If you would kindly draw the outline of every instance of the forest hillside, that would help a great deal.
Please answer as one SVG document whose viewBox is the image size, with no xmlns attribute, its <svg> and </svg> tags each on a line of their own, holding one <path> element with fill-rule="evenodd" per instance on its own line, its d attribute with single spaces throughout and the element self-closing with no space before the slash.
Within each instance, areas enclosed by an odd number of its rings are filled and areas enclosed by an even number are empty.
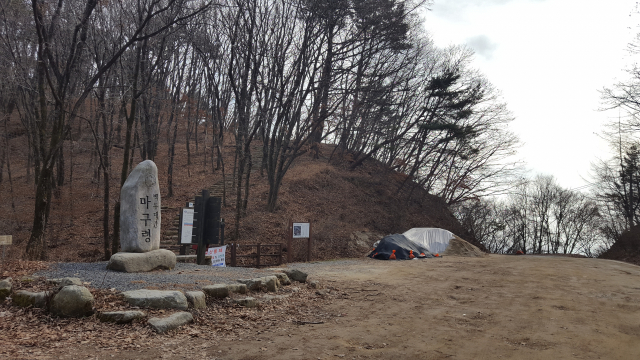
<svg viewBox="0 0 640 360">
<path fill-rule="evenodd" d="M 248 244 L 283 242 L 288 221 L 311 222 L 314 242 L 313 259 L 324 259 L 363 256 L 372 242 L 387 234 L 403 232 L 413 227 L 438 227 L 446 229 L 481 247 L 460 225 L 441 198 L 429 194 L 402 175 L 371 158 L 351 171 L 352 158 L 329 145 L 321 145 L 319 158 L 315 159 L 307 153 L 297 158 L 284 178 L 275 212 L 266 211 L 269 185 L 265 175 L 261 175 L 259 145 L 252 149 L 253 161 L 246 214 L 241 218 L 238 239 L 234 239 L 235 201 L 232 177 L 234 168 L 226 169 L 226 188 L 221 188 L 224 181 L 222 166 L 212 167 L 208 152 L 202 145 L 208 136 L 203 129 L 191 140 L 191 150 L 187 155 L 186 136 L 178 136 L 176 147 L 173 196 L 167 196 L 167 144 L 160 142 L 157 159 L 162 202 L 162 243 L 165 247 L 178 244 L 175 224 L 179 209 L 204 189 L 209 189 L 213 196 L 227 195 L 221 214 L 226 222 L 226 241 Z M 75 137 L 65 149 L 66 168 L 64 185 L 55 189 L 46 233 L 48 260 L 67 261 L 98 261 L 104 258 L 103 214 L 104 180 L 101 172 L 96 171 L 96 157 L 90 132 L 80 124 L 71 134 Z M 29 150 L 25 133 L 16 117 L 8 122 L 10 180 L 5 168 L 5 178 L 0 189 L 0 234 L 13 235 L 13 245 L 7 248 L 7 259 L 23 258 L 33 221 L 35 190 L 33 174 L 26 165 Z M 119 167 L 114 164 L 110 182 L 110 210 L 116 205 L 119 188 Z M 225 143 L 223 161 L 233 164 L 234 143 Z M 133 149 L 133 165 L 143 160 L 138 149 Z M 116 145 L 113 149 L 113 157 L 121 160 L 123 150 Z M 303 249 L 295 246 L 296 258 L 303 259 Z M 110 211 L 109 228 L 113 227 L 113 210 Z"/>
</svg>

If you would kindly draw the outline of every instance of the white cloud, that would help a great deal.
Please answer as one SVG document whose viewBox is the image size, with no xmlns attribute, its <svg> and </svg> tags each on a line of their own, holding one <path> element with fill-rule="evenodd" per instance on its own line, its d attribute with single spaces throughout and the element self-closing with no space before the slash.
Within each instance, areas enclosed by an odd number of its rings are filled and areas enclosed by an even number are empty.
<svg viewBox="0 0 640 360">
<path fill-rule="evenodd" d="M 476 54 L 480 55 L 487 59 L 492 59 L 494 51 L 498 48 L 498 44 L 493 42 L 485 35 L 479 35 L 472 37 L 468 38 L 465 42 L 468 46 L 474 50 Z"/>
</svg>

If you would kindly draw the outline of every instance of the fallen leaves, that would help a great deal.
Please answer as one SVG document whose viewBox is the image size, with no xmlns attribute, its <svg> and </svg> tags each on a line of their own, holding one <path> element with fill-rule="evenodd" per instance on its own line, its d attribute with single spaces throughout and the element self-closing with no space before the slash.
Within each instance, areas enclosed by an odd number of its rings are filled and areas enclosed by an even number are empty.
<svg viewBox="0 0 640 360">
<path fill-rule="evenodd" d="M 207 308 L 203 310 L 190 310 L 194 316 L 194 323 L 163 335 L 155 334 L 142 319 L 126 325 L 99 322 L 96 315 L 79 319 L 55 318 L 42 309 L 12 307 L 9 299 L 0 305 L 0 357 L 17 358 L 31 357 L 44 356 L 80 346 L 90 346 L 106 350 L 127 349 L 144 350 L 150 348 L 151 339 L 161 338 L 162 344 L 179 343 L 195 338 L 219 339 L 221 341 L 251 341 L 275 332 L 291 330 L 297 325 L 320 324 L 343 314 L 322 313 L 322 305 L 337 296 L 338 292 L 320 300 L 314 293 L 314 289 L 300 287 L 295 291 L 289 287 L 283 287 L 280 292 L 290 295 L 285 298 L 268 301 L 255 308 L 246 308 L 235 305 L 231 298 L 220 300 L 209 299 Z M 91 289 L 94 299 L 94 306 L 97 311 L 113 311 L 130 309 L 120 292 L 116 292 L 111 289 Z M 28 282 L 15 281 L 17 288 L 28 288 L 33 291 L 51 290 L 53 286 L 40 279 Z M 174 310 L 161 310 L 145 309 L 149 317 L 170 315 Z M 260 298 L 261 293 L 251 294 Z"/>
</svg>

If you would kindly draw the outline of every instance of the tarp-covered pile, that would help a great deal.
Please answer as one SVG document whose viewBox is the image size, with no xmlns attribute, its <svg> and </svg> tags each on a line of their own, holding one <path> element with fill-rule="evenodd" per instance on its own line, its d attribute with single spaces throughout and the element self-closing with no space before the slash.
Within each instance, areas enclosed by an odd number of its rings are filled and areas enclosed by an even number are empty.
<svg viewBox="0 0 640 360">
<path fill-rule="evenodd" d="M 431 252 L 435 254 L 445 252 L 451 240 L 455 238 L 455 235 L 451 232 L 443 229 L 435 228 L 413 228 L 403 233 L 406 238 L 426 248 Z"/>
<path fill-rule="evenodd" d="M 414 258 L 432 258 L 433 256 L 426 247 L 422 246 L 419 244 L 410 240 L 402 234 L 386 235 L 377 245 L 373 251 L 367 256 L 377 259 L 388 260 L 394 249 L 396 258 L 398 260 L 410 259 L 410 252 L 413 251 Z"/>
</svg>

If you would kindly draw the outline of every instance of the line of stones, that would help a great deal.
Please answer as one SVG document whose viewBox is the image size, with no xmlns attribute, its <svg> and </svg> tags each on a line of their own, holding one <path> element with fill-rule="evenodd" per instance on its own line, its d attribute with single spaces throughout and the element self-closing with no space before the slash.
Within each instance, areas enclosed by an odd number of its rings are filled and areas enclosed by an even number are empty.
<svg viewBox="0 0 640 360">
<path fill-rule="evenodd" d="M 170 309 L 185 310 L 189 308 L 198 309 L 206 308 L 206 297 L 217 298 L 226 298 L 231 293 L 245 294 L 249 291 L 258 291 L 264 288 L 269 292 L 277 292 L 279 287 L 291 284 L 291 280 L 304 283 L 307 279 L 307 274 L 296 269 L 286 269 L 282 272 L 260 278 L 248 279 L 239 279 L 237 284 L 219 284 L 204 286 L 201 291 L 188 291 L 184 293 L 180 291 L 149 290 L 145 289 L 122 292 L 125 299 L 132 307 L 159 309 Z M 94 299 L 90 291 L 84 286 L 79 278 L 48 279 L 48 282 L 57 285 L 57 292 L 30 292 L 23 289 L 12 293 L 12 279 L 8 278 L 0 281 L 0 303 L 10 296 L 14 305 L 24 307 L 48 308 L 53 315 L 63 317 L 80 317 L 89 316 L 94 313 L 93 305 Z M 162 333 L 192 322 L 193 318 L 192 313 L 185 311 L 181 311 L 165 317 L 148 318 L 147 322 L 156 332 Z M 135 310 L 125 311 L 99 312 L 98 317 L 101 321 L 122 324 L 129 323 L 136 319 L 144 319 L 147 315 L 143 311 Z M 233 301 L 239 305 L 246 307 L 254 307 L 258 305 L 258 300 L 252 297 L 244 297 Z M 277 297 L 272 296 L 264 299 L 269 300 Z"/>
</svg>

